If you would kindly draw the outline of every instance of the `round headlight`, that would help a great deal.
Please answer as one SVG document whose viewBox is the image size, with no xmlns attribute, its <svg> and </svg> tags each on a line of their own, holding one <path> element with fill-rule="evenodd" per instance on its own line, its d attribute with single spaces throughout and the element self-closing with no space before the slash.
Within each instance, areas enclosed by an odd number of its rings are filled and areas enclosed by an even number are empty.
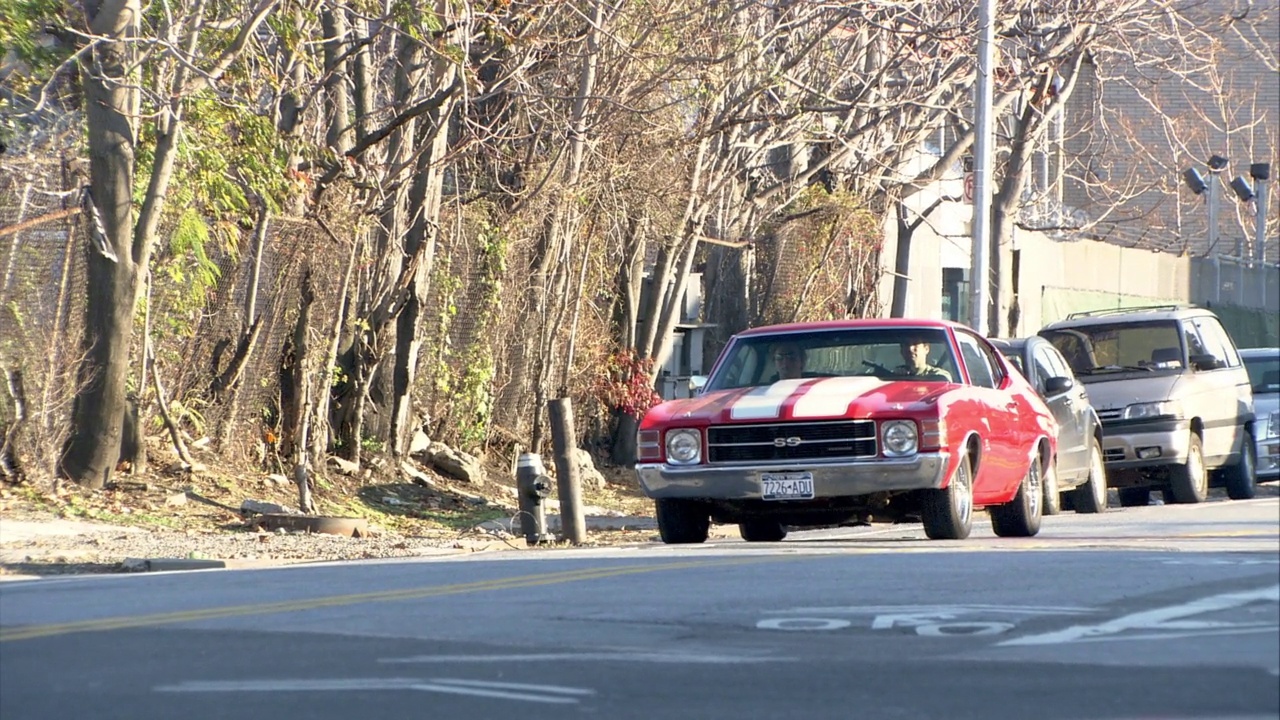
<svg viewBox="0 0 1280 720">
<path fill-rule="evenodd" d="M 697 430 L 689 429 L 680 429 L 667 432 L 666 445 L 667 457 L 670 462 L 681 464 L 689 464 L 698 462 L 700 458 L 701 444 L 700 434 Z"/>
<path fill-rule="evenodd" d="M 882 431 L 884 451 L 884 455 L 899 456 L 913 454 L 917 449 L 917 434 L 915 423 L 911 421 L 892 421 L 885 424 Z"/>
</svg>

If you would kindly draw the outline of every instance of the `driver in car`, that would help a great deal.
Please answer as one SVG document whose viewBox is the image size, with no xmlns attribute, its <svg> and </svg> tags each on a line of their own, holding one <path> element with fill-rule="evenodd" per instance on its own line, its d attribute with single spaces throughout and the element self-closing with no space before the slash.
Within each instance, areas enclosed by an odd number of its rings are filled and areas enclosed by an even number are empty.
<svg viewBox="0 0 1280 720">
<path fill-rule="evenodd" d="M 806 355 L 803 348 L 793 343 L 783 343 L 773 348 L 772 356 L 778 372 L 771 378 L 770 382 L 787 379 L 797 379 L 802 377 L 805 369 Z"/>
<path fill-rule="evenodd" d="M 947 382 L 954 382 L 951 374 L 946 370 L 929 363 L 929 354 L 932 346 L 926 336 L 913 336 L 903 340 L 899 347 L 904 363 L 895 369 L 895 374 L 906 377 L 916 377 L 929 380 L 943 380 Z"/>
</svg>

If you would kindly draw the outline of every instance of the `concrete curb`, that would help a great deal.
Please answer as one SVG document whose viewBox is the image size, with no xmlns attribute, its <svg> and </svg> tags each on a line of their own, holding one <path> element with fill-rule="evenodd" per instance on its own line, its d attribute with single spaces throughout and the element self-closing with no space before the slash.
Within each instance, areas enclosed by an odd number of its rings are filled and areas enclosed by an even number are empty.
<svg viewBox="0 0 1280 720">
<path fill-rule="evenodd" d="M 125 558 L 121 563 L 122 569 L 127 572 L 162 572 L 219 569 L 243 569 L 265 567 L 274 567 L 293 563 L 286 561 L 267 559 L 260 560 L 240 559 L 167 558 Z"/>
</svg>

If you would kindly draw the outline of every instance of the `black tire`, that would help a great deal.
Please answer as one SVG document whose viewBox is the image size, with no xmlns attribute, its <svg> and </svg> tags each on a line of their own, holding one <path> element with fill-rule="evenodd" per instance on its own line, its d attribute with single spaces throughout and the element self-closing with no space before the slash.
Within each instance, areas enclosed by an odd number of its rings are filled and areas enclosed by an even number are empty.
<svg viewBox="0 0 1280 720">
<path fill-rule="evenodd" d="M 1191 433 L 1186 464 L 1169 466 L 1169 488 L 1173 496 L 1174 502 L 1181 504 L 1193 504 L 1203 502 L 1208 496 L 1209 475 L 1205 467 L 1201 439 L 1195 432 Z"/>
<path fill-rule="evenodd" d="M 1129 487 L 1127 488 L 1121 488 L 1118 492 L 1121 507 L 1138 507 L 1150 505 L 1150 488 L 1144 487 Z"/>
<path fill-rule="evenodd" d="M 780 523 L 766 519 L 752 519 L 739 523 L 739 531 L 743 540 L 750 542 L 777 542 L 782 540 L 787 536 L 788 530 Z"/>
<path fill-rule="evenodd" d="M 966 455 L 960 461 L 956 470 L 946 488 L 926 490 L 923 500 L 921 518 L 927 537 L 934 540 L 967 538 L 972 528 L 973 496 L 971 461 Z"/>
<path fill-rule="evenodd" d="M 990 508 L 989 513 L 993 530 L 998 537 L 1031 537 L 1038 533 L 1041 525 L 1042 515 L 1043 482 L 1042 461 L 1038 454 L 1032 460 L 1015 496 L 1010 502 Z"/>
<path fill-rule="evenodd" d="M 1242 440 L 1241 459 L 1235 464 L 1223 469 L 1222 473 L 1227 494 L 1230 499 L 1237 500 L 1252 499 L 1256 494 L 1257 488 L 1256 465 L 1256 456 L 1257 446 L 1252 433 L 1246 431 Z"/>
<path fill-rule="evenodd" d="M 710 517 L 707 507 L 696 501 L 669 498 L 656 500 L 656 517 L 661 539 L 665 544 L 696 544 L 705 542 L 709 535 Z"/>
<path fill-rule="evenodd" d="M 1077 513 L 1100 513 L 1106 511 L 1108 503 L 1108 490 L 1105 467 L 1101 448 L 1096 438 L 1091 441 L 1089 472 L 1087 481 L 1073 490 L 1072 505 Z"/>
<path fill-rule="evenodd" d="M 1056 515 L 1062 512 L 1062 494 L 1058 488 L 1056 463 L 1043 476 L 1043 489 L 1042 516 Z"/>
</svg>

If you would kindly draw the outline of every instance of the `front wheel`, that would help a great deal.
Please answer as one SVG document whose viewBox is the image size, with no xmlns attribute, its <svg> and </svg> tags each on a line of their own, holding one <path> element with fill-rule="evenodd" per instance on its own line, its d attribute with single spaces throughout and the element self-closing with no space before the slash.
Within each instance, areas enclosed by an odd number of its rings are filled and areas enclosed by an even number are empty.
<svg viewBox="0 0 1280 720">
<path fill-rule="evenodd" d="M 972 526 L 973 494 L 971 460 L 967 455 L 961 458 L 947 488 L 926 490 L 921 512 L 922 520 L 926 534 L 931 539 L 966 539 L 970 533 Z"/>
<path fill-rule="evenodd" d="M 1108 493 L 1105 467 L 1099 442 L 1095 439 L 1091 441 L 1089 468 L 1087 481 L 1073 490 L 1072 504 L 1077 513 L 1100 513 L 1106 510 L 1108 502 Z M 1143 498 L 1143 504 L 1147 503 L 1147 498 Z"/>
<path fill-rule="evenodd" d="M 785 538 L 788 531 L 781 523 L 766 519 L 752 519 L 739 523 L 739 531 L 743 540 L 750 542 L 779 542 Z"/>
<path fill-rule="evenodd" d="M 1062 511 L 1062 494 L 1058 488 L 1056 462 L 1045 471 L 1043 481 L 1044 495 L 1042 507 L 1042 515 L 1046 516 L 1057 515 Z"/>
<path fill-rule="evenodd" d="M 1253 435 L 1246 431 L 1242 440 L 1241 459 L 1234 465 L 1223 469 L 1223 475 L 1228 498 L 1235 500 L 1250 499 L 1255 497 L 1257 488 L 1256 467 L 1256 456 L 1257 448 Z"/>
<path fill-rule="evenodd" d="M 656 500 L 656 517 L 661 539 L 665 544 L 696 544 L 705 542 L 709 534 L 710 516 L 706 506 L 696 501 L 681 499 L 667 499 Z"/>
<path fill-rule="evenodd" d="M 1201 438 L 1193 432 L 1190 438 L 1186 464 L 1170 466 L 1169 488 L 1175 502 L 1183 504 L 1191 504 L 1203 502 L 1208 497 L 1208 474 L 1205 467 Z"/>
<path fill-rule="evenodd" d="M 1043 491 L 1041 458 L 1038 454 L 1033 459 L 1012 501 L 992 508 L 989 512 L 993 529 L 996 535 L 1003 537 L 1028 537 L 1036 535 L 1040 529 L 1042 517 L 1042 507 L 1041 502 Z"/>
</svg>

